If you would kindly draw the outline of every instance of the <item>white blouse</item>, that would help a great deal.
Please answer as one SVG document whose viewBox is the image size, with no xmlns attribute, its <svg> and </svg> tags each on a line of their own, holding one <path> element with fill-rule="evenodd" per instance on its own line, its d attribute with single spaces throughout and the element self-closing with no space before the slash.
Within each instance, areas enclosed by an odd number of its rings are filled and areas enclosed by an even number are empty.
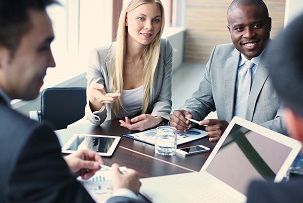
<svg viewBox="0 0 303 203">
<path fill-rule="evenodd" d="M 124 107 L 120 109 L 120 117 L 122 117 L 134 115 L 142 111 L 143 93 L 143 85 L 139 87 L 134 89 L 128 90 L 122 90 L 121 98 L 122 102 L 122 107 Z"/>
</svg>

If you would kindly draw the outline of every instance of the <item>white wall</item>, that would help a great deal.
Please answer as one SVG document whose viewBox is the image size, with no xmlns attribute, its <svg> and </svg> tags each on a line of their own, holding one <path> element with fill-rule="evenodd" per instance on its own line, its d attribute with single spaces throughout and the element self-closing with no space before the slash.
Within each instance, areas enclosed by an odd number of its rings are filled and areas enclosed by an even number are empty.
<svg viewBox="0 0 303 203">
<path fill-rule="evenodd" d="M 168 39 L 171 45 L 172 45 L 173 51 L 172 66 L 172 70 L 173 72 L 182 65 L 183 61 L 184 44 L 184 40 L 185 28 L 181 27 L 165 27 L 162 37 Z"/>
</svg>

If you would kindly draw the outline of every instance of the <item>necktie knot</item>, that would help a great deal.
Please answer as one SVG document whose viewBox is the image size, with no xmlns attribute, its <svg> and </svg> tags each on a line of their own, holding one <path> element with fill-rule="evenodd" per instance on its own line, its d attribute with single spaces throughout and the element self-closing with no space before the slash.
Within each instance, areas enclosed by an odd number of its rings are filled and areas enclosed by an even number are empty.
<svg viewBox="0 0 303 203">
<path fill-rule="evenodd" d="M 247 69 L 251 69 L 254 65 L 254 63 L 252 61 L 248 60 L 247 60 L 245 64 L 245 65 Z"/>
</svg>

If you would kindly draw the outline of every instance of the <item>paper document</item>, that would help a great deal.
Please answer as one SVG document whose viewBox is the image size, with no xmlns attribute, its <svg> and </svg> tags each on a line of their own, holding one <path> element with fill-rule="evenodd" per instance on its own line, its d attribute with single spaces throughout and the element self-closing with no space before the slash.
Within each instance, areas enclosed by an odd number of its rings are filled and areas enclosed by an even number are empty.
<svg viewBox="0 0 303 203">
<path fill-rule="evenodd" d="M 194 128 L 192 128 L 187 131 L 183 133 L 178 133 L 177 138 L 177 145 L 183 144 L 188 142 L 196 140 L 207 136 L 207 132 L 205 131 Z M 143 142 L 153 145 L 154 145 L 155 142 L 156 128 L 154 128 L 148 130 L 136 133 L 128 134 L 124 134 L 123 136 L 133 139 Z"/>
<path fill-rule="evenodd" d="M 101 168 L 101 170 L 97 172 L 94 176 L 87 180 L 83 180 L 80 176 L 78 179 L 80 181 L 91 196 L 97 203 L 105 203 L 108 198 L 113 194 L 113 192 L 111 188 L 112 180 L 112 171 L 110 170 L 102 170 Z"/>
</svg>

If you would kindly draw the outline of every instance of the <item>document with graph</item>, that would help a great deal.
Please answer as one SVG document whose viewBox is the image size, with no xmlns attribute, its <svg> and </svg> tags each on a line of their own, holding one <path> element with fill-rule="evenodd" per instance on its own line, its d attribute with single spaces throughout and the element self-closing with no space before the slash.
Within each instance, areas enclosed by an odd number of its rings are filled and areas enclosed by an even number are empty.
<svg viewBox="0 0 303 203">
<path fill-rule="evenodd" d="M 207 132 L 196 128 L 192 128 L 187 131 L 183 133 L 178 133 L 177 138 L 177 145 L 183 144 L 188 142 L 196 140 L 207 136 Z M 127 134 L 122 135 L 124 136 L 133 139 L 149 144 L 154 145 L 155 141 L 156 128 L 155 128 L 144 131 L 135 133 Z"/>
<path fill-rule="evenodd" d="M 98 203 L 105 203 L 108 198 L 113 194 L 113 192 L 111 188 L 112 180 L 112 171 L 110 170 L 102 170 L 101 168 L 101 170 L 97 172 L 94 176 L 87 180 L 83 180 L 80 176 L 78 179 L 82 184 L 94 200 Z"/>
</svg>

